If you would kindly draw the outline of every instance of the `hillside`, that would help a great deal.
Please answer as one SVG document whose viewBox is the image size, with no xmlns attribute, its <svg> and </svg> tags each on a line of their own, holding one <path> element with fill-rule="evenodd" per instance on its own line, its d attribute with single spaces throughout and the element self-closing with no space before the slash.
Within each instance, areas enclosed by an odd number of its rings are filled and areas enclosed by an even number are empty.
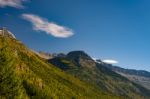
<svg viewBox="0 0 150 99">
<path fill-rule="evenodd" d="M 73 51 L 69 53 L 66 56 L 60 57 L 59 56 L 49 60 L 49 62 L 60 68 L 68 73 L 69 73 L 82 80 L 96 85 L 101 89 L 106 92 L 113 93 L 111 94 L 127 97 L 133 99 L 149 99 L 150 97 L 150 91 L 147 89 L 137 84 L 118 74 L 110 69 L 108 69 L 105 65 L 95 62 L 89 55 L 82 51 Z"/>
<path fill-rule="evenodd" d="M 33 52 L 29 49 L 23 44 L 19 41 L 15 39 L 7 37 L 1 36 L 0 37 L 0 99 L 122 99 L 122 98 L 111 94 L 102 92 L 102 90 L 93 85 L 89 84 L 78 79 L 66 73 L 52 65 L 46 62 Z"/>
<path fill-rule="evenodd" d="M 150 89 L 150 72 L 142 70 L 127 69 L 121 68 L 117 66 L 107 65 L 105 65 L 106 67 L 119 74 L 123 76 L 136 83 L 140 84 L 146 88 Z"/>
</svg>

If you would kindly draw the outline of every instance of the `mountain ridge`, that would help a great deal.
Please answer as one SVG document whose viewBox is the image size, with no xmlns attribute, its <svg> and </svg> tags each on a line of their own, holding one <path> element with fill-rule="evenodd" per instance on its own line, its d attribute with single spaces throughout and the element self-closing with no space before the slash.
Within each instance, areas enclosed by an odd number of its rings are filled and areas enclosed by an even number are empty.
<svg viewBox="0 0 150 99">
<path fill-rule="evenodd" d="M 135 83 L 134 83 L 127 78 L 115 72 L 110 69 L 107 68 L 104 64 L 100 64 L 96 62 L 87 54 L 83 51 L 73 51 L 68 53 L 72 53 L 70 58 L 70 54 L 68 59 L 68 54 L 67 53 L 65 57 L 56 57 L 52 59 L 49 60 L 49 62 L 60 68 L 68 73 L 69 73 L 82 80 L 96 85 L 100 88 L 101 88 L 106 91 L 111 92 L 116 95 L 124 96 L 128 96 L 130 98 L 135 98 L 135 94 L 138 97 L 138 95 L 142 94 L 147 96 L 147 94 L 149 98 L 150 92 L 148 89 L 147 89 Z M 138 98 L 140 99 L 142 99 L 143 98 Z"/>
<path fill-rule="evenodd" d="M 105 64 L 106 67 L 119 74 L 127 78 L 132 81 L 141 85 L 148 89 L 150 89 L 150 72 L 143 70 L 128 69 L 125 69 L 118 66 L 106 65 Z"/>
<path fill-rule="evenodd" d="M 8 36 L 0 35 L 0 98 L 6 98 L 18 99 L 22 98 L 27 99 L 43 99 L 41 98 L 47 99 L 51 98 L 72 99 L 96 99 L 100 98 L 105 99 L 128 99 L 132 98 L 141 99 L 148 99 L 150 96 L 150 91 L 146 89 L 141 86 L 130 81 L 126 78 L 120 75 L 109 69 L 104 66 L 97 63 L 87 54 L 83 51 L 75 51 L 71 52 L 66 55 L 60 54 L 53 58 L 48 61 L 40 56 L 34 51 L 28 48 L 22 43 L 14 38 Z"/>
<path fill-rule="evenodd" d="M 78 99 L 82 99 L 101 98 L 106 99 L 111 97 L 114 99 L 121 99 L 121 97 L 119 96 L 113 95 L 110 93 L 105 93 L 101 90 L 90 84 L 79 80 L 71 75 L 64 72 L 55 66 L 45 61 L 19 41 L 13 38 L 8 37 L 0 36 L 0 98 L 5 99 L 22 99 L 20 98 L 27 99 L 51 99 L 49 98 L 73 99 L 77 98 Z"/>
</svg>

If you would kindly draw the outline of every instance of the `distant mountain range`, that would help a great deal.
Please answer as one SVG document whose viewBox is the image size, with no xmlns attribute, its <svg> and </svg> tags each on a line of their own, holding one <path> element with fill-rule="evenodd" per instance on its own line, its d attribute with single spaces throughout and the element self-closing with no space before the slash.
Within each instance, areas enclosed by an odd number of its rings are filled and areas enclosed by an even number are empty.
<svg viewBox="0 0 150 99">
<path fill-rule="evenodd" d="M 105 66 L 113 71 L 114 71 L 119 74 L 123 76 L 136 83 L 140 84 L 146 88 L 150 89 L 150 72 L 143 70 L 139 70 L 129 69 L 125 69 L 117 66 L 113 66 L 108 64 L 105 64 Z"/>
<path fill-rule="evenodd" d="M 148 72 L 144 71 L 132 71 L 117 67 L 113 67 L 113 66 L 102 62 L 93 60 L 88 54 L 83 51 L 73 51 L 68 53 L 67 55 L 62 53 L 60 54 L 51 54 L 40 52 L 40 53 L 32 50 L 28 48 L 22 43 L 13 37 L 13 35 L 6 35 L 9 33 L 5 30 L 0 37 L 0 99 L 150 99 L 150 90 L 142 84 L 130 79 L 131 75 L 143 77 L 148 78 Z"/>
</svg>

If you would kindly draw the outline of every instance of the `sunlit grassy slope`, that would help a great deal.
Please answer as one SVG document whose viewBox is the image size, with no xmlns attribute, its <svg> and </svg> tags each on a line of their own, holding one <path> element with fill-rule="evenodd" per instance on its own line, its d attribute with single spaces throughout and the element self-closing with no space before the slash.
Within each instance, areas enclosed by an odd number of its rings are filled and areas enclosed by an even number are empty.
<svg viewBox="0 0 150 99">
<path fill-rule="evenodd" d="M 54 66 L 46 62 L 40 58 L 20 42 L 14 39 L 6 37 L 1 37 L 0 35 L 0 99 L 123 99 L 122 97 L 118 97 L 110 94 L 108 93 L 103 93 L 101 89 L 97 88 L 93 85 L 91 85 L 76 78 L 66 73 Z"/>
</svg>

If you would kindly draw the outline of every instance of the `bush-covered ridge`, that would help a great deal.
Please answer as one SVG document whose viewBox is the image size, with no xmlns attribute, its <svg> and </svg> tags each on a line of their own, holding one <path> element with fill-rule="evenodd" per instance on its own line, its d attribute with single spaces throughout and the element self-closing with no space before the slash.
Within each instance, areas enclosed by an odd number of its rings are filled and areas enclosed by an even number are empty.
<svg viewBox="0 0 150 99">
<path fill-rule="evenodd" d="M 1 37 L 0 35 L 0 99 L 52 99 L 121 99 L 122 97 L 115 96 L 111 94 L 107 93 L 107 94 L 102 92 L 102 90 L 93 85 L 84 82 L 68 74 L 57 68 L 51 64 L 47 63 L 31 51 L 19 41 L 16 40 L 11 38 L 5 37 Z"/>
</svg>

